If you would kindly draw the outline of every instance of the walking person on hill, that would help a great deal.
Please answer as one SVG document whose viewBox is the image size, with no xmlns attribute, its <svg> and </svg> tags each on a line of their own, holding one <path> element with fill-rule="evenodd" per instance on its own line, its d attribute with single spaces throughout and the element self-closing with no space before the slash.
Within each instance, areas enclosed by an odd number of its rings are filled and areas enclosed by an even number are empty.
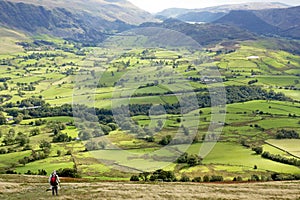
<svg viewBox="0 0 300 200">
<path fill-rule="evenodd" d="M 56 170 L 54 170 L 52 174 L 51 174 L 49 178 L 49 182 L 51 186 L 52 191 L 52 195 L 56 194 L 57 196 L 58 194 L 58 186 L 60 182 L 59 178 L 56 172 Z"/>
</svg>

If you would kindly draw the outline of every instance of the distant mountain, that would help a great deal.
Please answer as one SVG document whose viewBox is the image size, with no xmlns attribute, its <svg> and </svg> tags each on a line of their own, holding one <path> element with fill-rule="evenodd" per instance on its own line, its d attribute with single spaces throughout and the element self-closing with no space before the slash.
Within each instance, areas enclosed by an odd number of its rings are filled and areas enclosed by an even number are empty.
<svg viewBox="0 0 300 200">
<path fill-rule="evenodd" d="M 298 39 L 300 38 L 300 15 L 299 17 L 300 10 L 300 6 L 296 7 L 281 9 L 276 9 L 249 11 L 232 11 L 228 14 L 217 20 L 213 23 L 232 25 L 256 33 L 268 35 L 276 35 Z"/>
<path fill-rule="evenodd" d="M 228 13 L 233 10 L 260 10 L 276 8 L 285 8 L 289 7 L 288 5 L 276 2 L 270 2 L 272 3 L 264 2 L 249 2 L 251 3 L 236 4 L 232 4 L 217 6 L 204 8 L 192 9 L 172 8 L 167 9 L 157 13 L 157 15 L 166 17 L 167 18 L 171 18 L 169 17 L 181 19 L 183 15 L 185 16 L 194 15 L 195 15 L 195 13 L 207 12 L 212 13 Z"/>
<path fill-rule="evenodd" d="M 201 45 L 205 45 L 214 44 L 227 40 L 248 40 L 257 38 L 256 35 L 241 29 L 234 26 L 222 24 L 191 24 L 174 19 L 169 18 L 162 23 L 144 23 L 139 27 L 156 27 L 165 28 L 180 32 L 192 38 L 196 41 Z"/>
<path fill-rule="evenodd" d="M 190 12 L 192 12 L 196 11 L 196 9 L 192 9 L 178 8 L 169 8 L 167 9 L 166 9 L 160 12 L 156 13 L 157 16 L 162 16 L 168 18 L 175 18 L 180 15 Z"/>
<path fill-rule="evenodd" d="M 31 34 L 48 34 L 68 39 L 92 42 L 102 41 L 107 34 L 111 34 L 117 32 L 126 30 L 137 24 L 147 21 L 155 21 L 153 17 L 150 14 L 135 7 L 127 1 L 123 0 L 51 0 L 5 0 L 0 2 L 0 25 L 25 32 Z"/>
<path fill-rule="evenodd" d="M 212 12 L 204 11 L 202 12 L 191 12 L 180 15 L 176 17 L 178 19 L 187 22 L 210 22 L 215 21 L 220 18 L 226 15 L 226 13 L 224 12 Z"/>
</svg>

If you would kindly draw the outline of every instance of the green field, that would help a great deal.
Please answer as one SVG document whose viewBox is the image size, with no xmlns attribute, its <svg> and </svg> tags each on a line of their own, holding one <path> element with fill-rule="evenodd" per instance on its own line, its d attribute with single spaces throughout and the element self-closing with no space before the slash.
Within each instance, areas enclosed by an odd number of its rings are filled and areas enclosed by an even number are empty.
<svg viewBox="0 0 300 200">
<path fill-rule="evenodd" d="M 294 139 L 289 139 L 277 140 L 271 139 L 266 142 L 269 144 L 270 144 L 275 147 L 279 149 L 283 150 L 291 155 L 295 156 L 299 158 L 300 157 L 300 153 L 299 148 L 300 140 Z"/>
</svg>

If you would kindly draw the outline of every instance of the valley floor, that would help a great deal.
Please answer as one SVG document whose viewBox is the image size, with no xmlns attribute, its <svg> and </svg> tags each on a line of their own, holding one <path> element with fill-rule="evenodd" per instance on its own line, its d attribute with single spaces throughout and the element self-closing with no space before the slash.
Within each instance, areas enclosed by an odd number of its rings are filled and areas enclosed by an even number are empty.
<svg viewBox="0 0 300 200">
<path fill-rule="evenodd" d="M 139 184 L 128 182 L 77 182 L 75 183 L 63 181 L 62 182 L 59 196 L 52 199 L 145 199 L 228 199 L 300 199 L 300 181 L 273 182 L 239 183 L 227 183 L 223 184 L 215 183 L 167 183 L 145 184 Z M 51 192 L 45 192 L 48 187 L 46 181 L 47 177 L 41 177 L 37 178 L 33 177 L 0 175 L 0 199 L 47 199 L 51 198 Z"/>
</svg>

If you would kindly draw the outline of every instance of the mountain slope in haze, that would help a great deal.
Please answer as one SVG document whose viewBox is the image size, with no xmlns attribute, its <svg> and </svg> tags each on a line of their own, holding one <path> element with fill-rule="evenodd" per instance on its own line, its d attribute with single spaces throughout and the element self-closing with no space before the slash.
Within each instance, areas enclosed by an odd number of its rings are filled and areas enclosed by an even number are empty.
<svg viewBox="0 0 300 200">
<path fill-rule="evenodd" d="M 231 11 L 231 12 L 220 19 L 216 20 L 215 23 L 225 24 L 232 25 L 236 26 L 240 28 L 245 29 L 252 32 L 260 34 L 269 33 L 274 33 L 274 34 L 278 33 L 279 29 L 279 28 L 276 27 L 271 25 L 264 21 L 260 18 L 256 16 L 253 12 L 249 11 L 240 10 L 238 11 Z"/>
<path fill-rule="evenodd" d="M 156 14 L 168 18 L 173 17 L 171 18 L 176 18 L 180 19 L 183 15 L 187 16 L 189 12 L 192 16 L 195 12 L 201 12 L 222 13 L 228 13 L 232 10 L 260 10 L 264 9 L 281 8 L 285 8 L 289 7 L 288 5 L 276 2 L 270 2 L 272 3 L 266 2 L 249 2 L 251 3 L 236 4 L 232 4 L 217 6 L 204 8 L 194 9 L 190 9 L 172 8 L 164 10 Z"/>
<path fill-rule="evenodd" d="M 226 24 L 231 25 L 257 33 L 262 34 L 272 35 L 276 35 L 298 39 L 300 38 L 300 19 L 299 15 L 300 11 L 300 6 L 296 7 L 281 9 L 259 10 L 253 11 L 232 11 L 228 14 L 217 20 L 214 23 Z"/>
<path fill-rule="evenodd" d="M 150 14 L 136 8 L 124 0 L 76 0 L 72 1 L 68 0 L 58 0 L 54 1 L 50 0 L 9 0 L 5 1 L 0 1 L 0 25 L 13 29 L 22 31 L 28 34 L 49 34 L 55 36 L 78 41 L 91 42 L 96 42 L 101 41 L 109 34 L 126 30 L 133 27 L 130 23 L 135 23 L 152 20 L 153 18 Z"/>
<path fill-rule="evenodd" d="M 166 20 L 162 23 L 144 23 L 139 27 L 156 27 L 169 29 L 180 32 L 192 38 L 196 41 L 201 45 L 215 44 L 222 41 L 227 40 L 246 40 L 255 39 L 255 35 L 251 33 L 236 27 L 228 25 L 222 24 L 191 24 L 175 19 L 170 18 Z M 174 42 L 176 42 L 176 38 L 174 38 Z"/>
<path fill-rule="evenodd" d="M 14 3 L 19 3 L 21 2 L 27 4 L 32 4 L 38 6 L 42 6 L 46 8 L 51 10 L 57 8 L 62 8 L 67 10 L 73 13 L 85 13 L 94 17 L 99 17 L 106 20 L 111 21 L 119 20 L 129 24 L 140 24 L 149 21 L 155 21 L 154 17 L 149 13 L 145 11 L 140 9 L 132 4 L 128 1 L 124 0 L 4 0 Z"/>
</svg>

